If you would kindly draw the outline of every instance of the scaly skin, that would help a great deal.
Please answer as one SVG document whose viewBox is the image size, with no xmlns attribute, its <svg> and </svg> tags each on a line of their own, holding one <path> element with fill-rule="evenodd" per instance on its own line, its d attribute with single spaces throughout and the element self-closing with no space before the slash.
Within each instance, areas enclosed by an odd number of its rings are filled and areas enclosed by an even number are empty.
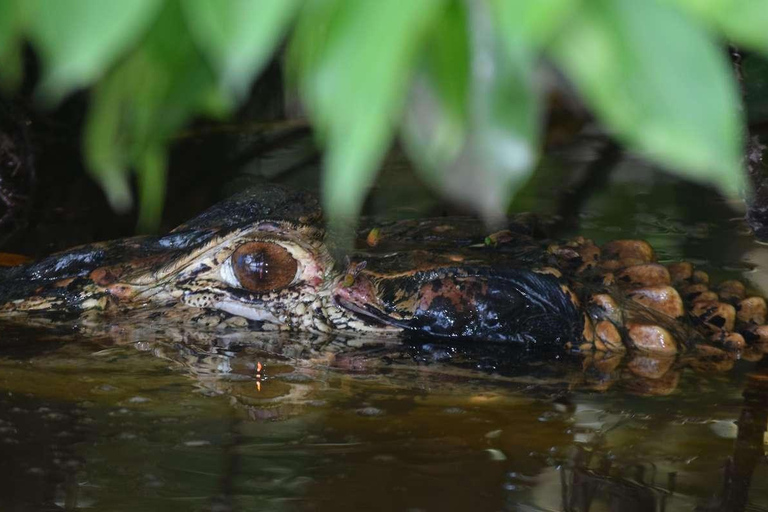
<svg viewBox="0 0 768 512">
<path fill-rule="evenodd" d="M 765 325 L 768 310 L 764 297 L 749 296 L 743 283 L 731 279 L 711 288 L 709 275 L 685 261 L 663 265 L 657 263 L 654 251 L 648 243 L 640 240 L 621 240 L 610 242 L 601 248 L 584 239 L 577 239 L 567 244 L 550 246 L 549 250 L 559 258 L 563 267 L 573 272 L 572 282 L 583 288 L 582 295 L 586 297 L 585 311 L 589 320 L 586 325 L 581 350 L 620 351 L 627 347 L 659 354 L 673 355 L 686 349 L 697 348 L 711 352 L 717 348 L 740 351 L 750 348 L 761 352 L 768 347 L 768 329 Z"/>
<path fill-rule="evenodd" d="M 685 262 L 662 267 L 649 244 L 635 240 L 614 241 L 600 248 L 584 238 L 550 245 L 537 239 L 530 223 L 514 219 L 509 230 L 482 237 L 478 222 L 460 218 L 389 223 L 364 234 L 344 269 L 335 266 L 319 229 L 320 213 L 313 196 L 276 187 L 236 195 L 165 236 L 133 238 L 81 247 L 0 272 L 0 316 L 24 323 L 76 321 L 84 333 L 102 334 L 115 326 L 163 329 L 182 324 L 188 330 L 291 330 L 330 334 L 397 334 L 454 340 L 521 342 L 533 347 L 579 350 L 606 370 L 626 352 L 672 358 L 681 353 L 700 354 L 707 358 L 761 357 L 768 346 L 765 300 L 747 296 L 743 284 L 728 280 L 710 291 L 707 275 Z"/>
</svg>

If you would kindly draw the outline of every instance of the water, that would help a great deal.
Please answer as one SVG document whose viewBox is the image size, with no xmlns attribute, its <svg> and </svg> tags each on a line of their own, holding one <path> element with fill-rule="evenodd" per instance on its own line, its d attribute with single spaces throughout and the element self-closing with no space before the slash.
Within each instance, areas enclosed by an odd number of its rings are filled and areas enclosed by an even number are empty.
<svg viewBox="0 0 768 512">
<path fill-rule="evenodd" d="M 464 370 L 434 363 L 380 362 L 371 354 L 326 359 L 325 364 L 279 357 L 259 350 L 212 351 L 220 356 L 166 358 L 172 345 L 161 342 L 111 346 L 108 339 L 49 346 L 41 339 L 40 353 L 4 357 L 0 364 L 0 434 L 1 458 L 0 503 L 1 510 L 279 510 L 602 510 L 660 510 L 685 510 L 721 503 L 729 494 L 724 482 L 724 469 L 753 472 L 747 500 L 759 511 L 768 503 L 768 469 L 764 457 L 768 377 L 752 363 L 738 362 L 732 371 L 715 376 L 682 369 L 676 388 L 666 396 L 633 395 L 632 386 L 619 383 L 603 392 L 593 391 L 573 361 L 542 365 L 531 362 L 524 372 L 507 370 L 505 375 Z M 230 359 L 230 374 L 218 375 L 223 359 Z M 759 439 L 740 432 L 743 426 L 760 432 Z M 738 419 L 749 413 L 755 420 L 750 424 Z M 753 451 L 758 455 L 753 463 L 745 462 Z"/>
<path fill-rule="evenodd" d="M 571 356 L 545 361 L 515 349 L 470 354 L 464 346 L 381 343 L 370 340 L 335 340 L 250 333 L 225 338 L 177 330 L 156 334 L 116 329 L 112 336 L 85 337 L 72 330 L 55 333 L 4 326 L 0 348 L 0 510 L 199 511 L 258 510 L 405 510 L 613 511 L 768 510 L 768 437 L 768 364 L 755 353 L 742 360 L 693 364 L 639 359 L 591 361 Z M 631 160 L 622 165 L 607 188 L 587 200 L 571 229 L 601 242 L 618 237 L 643 237 L 655 244 L 662 260 L 690 258 L 717 278 L 739 277 L 766 291 L 767 250 L 752 239 L 722 201 L 710 192 L 642 170 Z M 378 204 L 392 208 L 384 189 Z"/>
</svg>

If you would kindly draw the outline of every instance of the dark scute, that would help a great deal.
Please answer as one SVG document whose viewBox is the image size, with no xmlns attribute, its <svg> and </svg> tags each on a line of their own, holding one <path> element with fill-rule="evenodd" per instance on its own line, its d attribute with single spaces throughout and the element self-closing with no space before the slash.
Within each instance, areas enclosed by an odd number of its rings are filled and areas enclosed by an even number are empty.
<svg viewBox="0 0 768 512">
<path fill-rule="evenodd" d="M 411 333 L 486 341 L 509 341 L 524 342 L 532 346 L 562 347 L 568 341 L 578 341 L 583 329 L 583 318 L 573 301 L 561 288 L 557 278 L 547 274 L 539 274 L 524 270 L 510 269 L 490 272 L 486 275 L 477 277 L 485 282 L 487 292 L 476 297 L 474 307 L 465 311 L 456 311 L 450 301 L 436 298 L 428 309 L 417 311 L 414 317 L 406 326 Z"/>
</svg>

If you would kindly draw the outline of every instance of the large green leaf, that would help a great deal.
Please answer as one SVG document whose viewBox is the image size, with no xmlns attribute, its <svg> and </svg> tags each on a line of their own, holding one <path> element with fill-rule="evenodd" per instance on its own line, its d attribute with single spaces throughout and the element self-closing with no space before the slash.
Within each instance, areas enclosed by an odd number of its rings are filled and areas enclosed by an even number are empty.
<svg viewBox="0 0 768 512">
<path fill-rule="evenodd" d="M 527 42 L 531 45 L 539 45 L 549 41 L 569 17 L 573 11 L 579 8 L 582 0 L 489 0 L 497 25 L 504 35 L 518 38 Z"/>
<path fill-rule="evenodd" d="M 203 52 L 213 64 L 219 76 L 222 87 L 240 99 L 245 97 L 253 79 L 271 56 L 297 10 L 302 0 L 230 0 L 226 1 L 214 0 L 186 0 L 182 4 L 193 36 Z"/>
<path fill-rule="evenodd" d="M 130 199 L 127 174 L 131 168 L 137 171 L 142 200 L 140 213 L 141 229 L 150 229 L 158 221 L 162 206 L 165 166 L 165 149 L 171 136 L 194 116 L 202 114 L 221 115 L 228 109 L 220 93 L 214 75 L 194 44 L 183 19 L 179 2 L 172 0 L 167 3 L 144 40 L 97 85 L 86 125 L 85 152 L 89 165 L 95 176 L 102 183 L 114 207 L 127 208 Z"/>
<path fill-rule="evenodd" d="M 470 39 L 467 23 L 467 14 L 464 2 L 453 0 L 435 21 L 425 43 L 411 89 L 403 125 L 406 147 L 419 165 L 419 169 L 434 186 L 440 187 L 443 171 L 455 163 L 463 149 L 468 128 L 470 80 Z"/>
<path fill-rule="evenodd" d="M 303 4 L 296 22 L 287 53 L 287 76 L 290 86 L 297 87 L 307 77 L 315 73 L 319 62 L 324 53 L 327 46 L 336 33 L 335 26 L 344 22 L 344 6 L 348 0 L 306 0 Z"/>
<path fill-rule="evenodd" d="M 768 0 L 675 0 L 681 7 L 700 17 L 721 32 L 728 39 L 732 42 L 759 50 L 764 53 L 768 53 Z"/>
<path fill-rule="evenodd" d="M 132 198 L 129 180 L 130 151 L 128 147 L 130 135 L 124 134 L 121 128 L 121 119 L 124 114 L 120 105 L 126 102 L 125 97 L 129 90 L 122 82 L 108 76 L 95 89 L 89 110 L 83 138 L 84 152 L 89 170 L 102 187 L 112 207 L 119 212 L 125 212 L 131 207 Z"/>
<path fill-rule="evenodd" d="M 315 0 L 302 14 L 291 56 L 300 84 L 300 90 L 326 146 L 323 198 L 327 210 L 333 219 L 357 214 L 382 156 L 391 143 L 395 127 L 400 116 L 415 54 L 426 31 L 444 3 L 444 0 L 394 1 L 360 0 L 329 1 Z"/>
<path fill-rule="evenodd" d="M 491 221 L 498 221 L 503 217 L 511 197 L 517 189 L 529 176 L 538 153 L 540 122 L 539 102 L 534 81 L 535 67 L 533 58 L 524 41 L 516 33 L 499 31 L 494 12 L 483 3 L 470 3 L 466 16 L 461 8 L 447 9 L 435 29 L 441 31 L 425 49 L 424 66 L 413 87 L 404 125 L 406 147 L 416 159 L 423 174 L 434 186 L 450 197 L 471 207 Z M 452 58 L 442 54 L 450 51 Z"/>
<path fill-rule="evenodd" d="M 156 14 L 163 0 L 123 0 L 115 1 L 93 0 L 29 0 L 26 4 L 30 35 L 42 56 L 44 65 L 44 78 L 41 86 L 43 94 L 53 99 L 57 99 L 74 88 L 85 86 L 95 80 L 133 43 L 138 41 Z"/>
<path fill-rule="evenodd" d="M 467 101 L 470 87 L 470 38 L 466 8 L 463 1 L 455 0 L 450 2 L 434 22 L 423 50 L 423 62 L 427 74 L 434 83 L 436 91 L 445 107 L 450 119 L 446 119 L 446 123 L 452 125 L 460 125 L 465 123 L 468 115 Z"/>
<path fill-rule="evenodd" d="M 577 12 L 554 46 L 554 57 L 604 124 L 631 148 L 640 151 L 676 172 L 718 185 L 728 193 L 736 193 L 744 183 L 740 167 L 742 148 L 741 120 L 736 83 L 724 51 L 712 42 L 704 31 L 671 7 L 656 0 L 590 0 Z"/>
</svg>

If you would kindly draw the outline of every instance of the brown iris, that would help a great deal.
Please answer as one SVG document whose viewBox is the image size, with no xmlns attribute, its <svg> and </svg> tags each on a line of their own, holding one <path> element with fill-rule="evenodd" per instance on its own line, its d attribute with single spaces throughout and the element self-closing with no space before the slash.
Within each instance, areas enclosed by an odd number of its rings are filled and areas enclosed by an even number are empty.
<svg viewBox="0 0 768 512">
<path fill-rule="evenodd" d="M 278 244 L 267 242 L 250 242 L 239 247 L 232 255 L 232 265 L 234 273 L 242 287 L 253 292 L 265 292 L 277 290 L 289 286 L 293 281 L 296 275 L 298 266 L 296 261 L 290 253 Z"/>
</svg>

